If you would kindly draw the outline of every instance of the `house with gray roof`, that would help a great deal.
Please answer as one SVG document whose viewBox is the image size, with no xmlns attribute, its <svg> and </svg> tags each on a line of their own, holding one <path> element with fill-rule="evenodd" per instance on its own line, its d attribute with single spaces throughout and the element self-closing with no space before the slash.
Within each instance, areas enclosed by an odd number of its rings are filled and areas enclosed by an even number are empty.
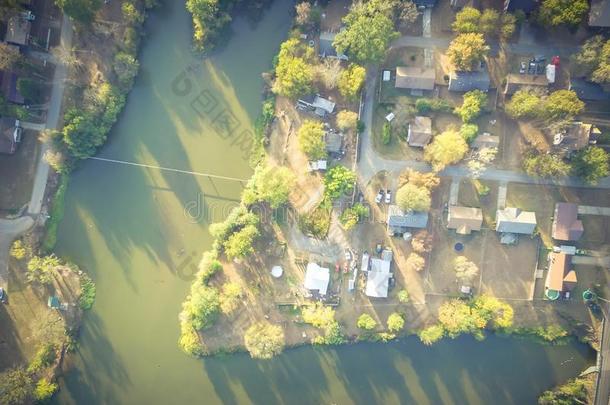
<svg viewBox="0 0 610 405">
<path fill-rule="evenodd" d="M 428 212 L 424 212 L 410 211 L 406 212 L 396 205 L 390 205 L 388 208 L 388 221 L 387 219 L 388 234 L 393 236 L 405 234 L 410 228 L 421 229 L 427 227 L 428 219 Z"/>
<path fill-rule="evenodd" d="M 497 210 L 496 221 L 496 231 L 500 233 L 520 234 L 529 235 L 533 234 L 537 225 L 535 212 L 524 211 L 518 208 L 512 207 L 507 207 L 502 210 Z"/>
<path fill-rule="evenodd" d="M 7 28 L 5 36 L 5 40 L 7 43 L 16 45 L 20 46 L 24 46 L 28 44 L 31 28 L 31 21 L 26 18 L 21 14 L 17 14 L 10 17 L 7 24 Z"/>
<path fill-rule="evenodd" d="M 391 259 L 389 260 L 382 258 L 371 258 L 371 267 L 367 274 L 367 280 L 365 290 L 365 294 L 370 297 L 377 298 L 387 298 L 389 289 L 390 279 L 392 278 L 392 274 L 390 270 L 391 266 Z"/>
<path fill-rule="evenodd" d="M 398 66 L 396 70 L 395 87 L 405 89 L 430 91 L 434 89 L 435 83 L 435 68 L 430 68 L 412 67 Z"/>
<path fill-rule="evenodd" d="M 313 111 L 317 116 L 324 117 L 328 114 L 332 114 L 334 110 L 336 104 L 330 100 L 324 98 L 319 95 L 310 95 L 299 98 L 297 102 L 297 107 L 303 109 Z"/>
<path fill-rule="evenodd" d="M 336 157 L 342 156 L 343 152 L 343 135 L 335 131 L 328 131 L 325 135 L 326 150 L 331 156 Z"/>
<path fill-rule="evenodd" d="M 512 95 L 516 92 L 522 89 L 529 88 L 536 88 L 540 89 L 547 90 L 549 85 L 549 81 L 545 75 L 519 74 L 511 74 L 513 73 L 507 75 L 506 80 L 506 85 L 504 90 L 504 94 L 508 95 Z"/>
<path fill-rule="evenodd" d="M 422 116 L 417 116 L 409 123 L 408 130 L 407 141 L 410 146 L 419 147 L 423 148 L 429 143 L 432 137 L 432 129 L 431 118 Z"/>
<path fill-rule="evenodd" d="M 603 87 L 600 84 L 588 81 L 583 78 L 575 78 L 571 79 L 569 89 L 574 91 L 577 95 L 579 99 L 586 101 L 610 101 L 610 92 L 605 91 Z"/>
<path fill-rule="evenodd" d="M 464 72 L 451 72 L 449 79 L 449 91 L 460 92 L 466 92 L 474 90 L 480 90 L 486 92 L 489 90 L 490 84 L 490 78 L 488 72 L 480 70 L 482 71 Z"/>
<path fill-rule="evenodd" d="M 343 54 L 339 54 L 333 44 L 335 38 L 337 34 L 333 32 L 321 32 L 319 39 L 319 56 L 323 58 L 330 58 L 343 60 L 347 61 L 348 59 L 347 55 Z"/>
</svg>

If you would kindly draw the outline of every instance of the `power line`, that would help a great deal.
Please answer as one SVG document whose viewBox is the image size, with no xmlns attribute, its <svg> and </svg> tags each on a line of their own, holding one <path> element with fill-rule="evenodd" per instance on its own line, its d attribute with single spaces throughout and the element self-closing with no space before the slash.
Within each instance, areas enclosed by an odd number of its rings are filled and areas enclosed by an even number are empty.
<svg viewBox="0 0 610 405">
<path fill-rule="evenodd" d="M 241 182 L 245 182 L 248 180 L 231 177 L 199 172 L 178 169 L 165 167 L 146 164 L 125 161 L 98 157 L 91 157 L 88 159 L 107 162 L 127 165 L 146 168 L 173 172 L 177 173 L 188 174 L 197 176 L 213 178 L 224 180 L 234 181 Z"/>
</svg>

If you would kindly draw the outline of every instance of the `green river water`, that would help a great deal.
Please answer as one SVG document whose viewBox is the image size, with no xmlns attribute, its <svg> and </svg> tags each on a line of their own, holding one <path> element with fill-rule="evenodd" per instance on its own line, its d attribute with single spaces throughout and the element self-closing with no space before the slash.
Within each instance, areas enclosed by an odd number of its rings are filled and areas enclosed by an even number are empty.
<svg viewBox="0 0 610 405">
<path fill-rule="evenodd" d="M 591 350 L 581 345 L 544 347 L 527 341 L 490 336 L 483 343 L 466 336 L 425 348 L 415 337 L 389 344 L 361 344 L 321 350 L 308 347 L 291 350 L 269 362 L 253 361 L 243 354 L 198 360 L 182 354 L 176 344 L 179 335 L 178 314 L 200 253 L 209 247 L 208 222 L 221 219 L 234 205 L 240 191 L 239 183 L 184 174 L 89 160 L 72 177 L 66 203 L 66 214 L 59 230 L 58 253 L 86 268 L 97 284 L 97 298 L 93 310 L 86 314 L 79 349 L 72 359 L 73 367 L 62 380 L 56 403 L 101 404 L 275 404 L 370 404 L 413 403 L 422 404 L 505 403 L 532 404 L 540 392 L 577 374 L 593 361 Z M 147 25 L 147 37 L 141 53 L 141 72 L 136 85 L 101 157 L 246 179 L 251 174 L 243 144 L 261 105 L 262 72 L 269 69 L 271 60 L 289 27 L 292 3 L 277 0 L 257 26 L 236 18 L 231 39 L 225 48 L 203 62 L 192 58 L 190 51 L 190 20 L 181 1 L 177 0 L 156 10 Z M 229 113 L 228 130 L 222 125 Z"/>
</svg>

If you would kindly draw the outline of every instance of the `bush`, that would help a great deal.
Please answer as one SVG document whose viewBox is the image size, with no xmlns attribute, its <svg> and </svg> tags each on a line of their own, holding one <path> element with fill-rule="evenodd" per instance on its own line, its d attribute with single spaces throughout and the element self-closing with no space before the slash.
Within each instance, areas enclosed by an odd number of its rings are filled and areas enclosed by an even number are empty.
<svg viewBox="0 0 610 405">
<path fill-rule="evenodd" d="M 18 260 L 22 260 L 28 256 L 28 250 L 30 250 L 26 247 L 21 239 L 16 239 L 12 244 L 10 250 L 10 255 L 14 258 Z"/>
<path fill-rule="evenodd" d="M 87 274 L 81 273 L 79 278 L 81 290 L 81 293 L 79 297 L 79 305 L 81 309 L 86 310 L 91 309 L 95 300 L 96 294 L 96 288 L 95 284 Z"/>
<path fill-rule="evenodd" d="M 450 105 L 446 100 L 442 99 L 438 99 L 418 98 L 415 103 L 415 107 L 419 114 L 426 114 L 430 112 L 448 112 L 452 109 Z"/>
<path fill-rule="evenodd" d="M 326 153 L 325 131 L 322 123 L 310 120 L 306 120 L 302 125 L 298 131 L 298 137 L 300 150 L 311 160 L 316 160 L 323 159 L 326 157 L 327 151 Z"/>
<path fill-rule="evenodd" d="M 422 343 L 426 345 L 431 345 L 441 339 L 445 336 L 445 332 L 444 328 L 440 325 L 434 325 L 419 331 L 418 335 Z"/>
<path fill-rule="evenodd" d="M 409 294 L 408 294 L 407 290 L 403 289 L 404 290 L 400 290 L 397 295 L 398 300 L 401 304 L 405 304 L 409 302 L 410 300 Z"/>
<path fill-rule="evenodd" d="M 368 216 L 368 208 L 362 204 L 357 203 L 352 207 L 345 209 L 340 217 L 340 221 L 343 226 L 345 230 L 350 230 L 360 221 Z"/>
<path fill-rule="evenodd" d="M 357 327 L 361 329 L 369 331 L 375 328 L 377 324 L 377 323 L 369 314 L 363 313 L 365 314 L 361 314 L 357 320 Z"/>
<path fill-rule="evenodd" d="M 459 132 L 461 136 L 462 136 L 467 143 L 470 143 L 477 137 L 478 133 L 478 127 L 476 124 L 468 123 L 464 123 L 461 127 Z"/>
<path fill-rule="evenodd" d="M 324 201 L 311 212 L 299 217 L 299 227 L 303 233 L 319 239 L 325 238 L 329 230 L 331 217 L 331 205 Z"/>
<path fill-rule="evenodd" d="M 27 371 L 30 373 L 35 373 L 40 371 L 44 368 L 50 366 L 56 360 L 57 356 L 57 349 L 55 345 L 51 343 L 47 343 L 39 347 L 28 367 Z"/>
<path fill-rule="evenodd" d="M 464 123 L 469 123 L 480 115 L 482 109 L 487 102 L 487 95 L 479 90 L 475 90 L 467 92 L 463 96 L 463 105 L 455 109 L 456 114 L 458 114 L 461 118 Z"/>
<path fill-rule="evenodd" d="M 240 285 L 234 282 L 226 282 L 222 287 L 220 298 L 220 308 L 223 314 L 229 315 L 233 313 L 238 307 L 241 299 L 243 295 L 243 291 Z"/>
<path fill-rule="evenodd" d="M 325 196 L 332 200 L 336 199 L 353 190 L 356 179 L 356 174 L 344 166 L 336 166 L 328 170 L 324 178 L 324 184 L 325 188 L 324 190 Z"/>
<path fill-rule="evenodd" d="M 571 379 L 563 385 L 557 387 L 553 390 L 545 391 L 538 399 L 538 405 L 564 405 L 583 404 L 587 403 L 589 398 L 593 396 L 595 389 L 590 379 L 589 381 L 586 377 Z"/>
<path fill-rule="evenodd" d="M 382 129 L 382 133 L 381 140 L 382 144 L 387 145 L 391 144 L 392 134 L 392 130 L 391 125 L 389 122 L 385 122 Z"/>
<path fill-rule="evenodd" d="M 181 334 L 178 343 L 180 348 L 186 353 L 193 356 L 200 356 L 204 354 L 199 336 L 193 327 L 190 322 L 183 321 L 181 324 Z"/>
<path fill-rule="evenodd" d="M 123 52 L 118 52 L 115 56 L 114 61 L 114 65 L 113 67 L 120 85 L 124 90 L 129 90 L 132 88 L 134 81 L 139 69 L 139 62 L 130 54 Z"/>
<path fill-rule="evenodd" d="M 59 388 L 57 384 L 50 382 L 45 378 L 41 378 L 38 382 L 34 391 L 34 397 L 37 401 L 42 402 L 49 400 Z"/>
<path fill-rule="evenodd" d="M 402 330 L 405 322 L 403 316 L 399 313 L 394 312 L 390 315 L 387 320 L 387 325 L 390 332 L 394 332 L 394 333 L 398 332 Z"/>
<path fill-rule="evenodd" d="M 216 320 L 220 307 L 219 295 L 216 289 L 203 285 L 196 281 L 191 287 L 190 293 L 183 305 L 182 318 L 191 323 L 196 330 L 204 329 L 211 326 Z"/>
<path fill-rule="evenodd" d="M 410 183 L 408 183 L 398 189 L 396 196 L 396 203 L 402 210 L 409 211 L 429 211 L 431 204 L 431 198 L 430 191 L 424 187 L 419 187 Z"/>
<path fill-rule="evenodd" d="M 284 333 L 281 327 L 277 325 L 273 325 L 267 322 L 259 322 L 249 327 L 244 336 L 245 345 L 252 358 L 263 359 L 269 359 L 282 352 L 285 345 Z"/>
</svg>

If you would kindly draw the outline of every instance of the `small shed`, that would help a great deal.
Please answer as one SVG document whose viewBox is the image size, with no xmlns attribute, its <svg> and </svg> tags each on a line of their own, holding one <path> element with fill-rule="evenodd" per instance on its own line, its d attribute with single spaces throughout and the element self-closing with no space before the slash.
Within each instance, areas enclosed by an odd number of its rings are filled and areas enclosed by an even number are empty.
<svg viewBox="0 0 610 405">
<path fill-rule="evenodd" d="M 416 116 L 410 124 L 409 122 L 407 141 L 410 146 L 419 147 L 425 147 L 430 141 L 432 137 L 432 129 L 431 118 L 422 116 Z"/>
<path fill-rule="evenodd" d="M 343 151 L 343 135 L 334 131 L 332 132 L 328 131 L 325 135 L 326 150 L 330 155 L 337 156 L 342 155 Z"/>
</svg>

